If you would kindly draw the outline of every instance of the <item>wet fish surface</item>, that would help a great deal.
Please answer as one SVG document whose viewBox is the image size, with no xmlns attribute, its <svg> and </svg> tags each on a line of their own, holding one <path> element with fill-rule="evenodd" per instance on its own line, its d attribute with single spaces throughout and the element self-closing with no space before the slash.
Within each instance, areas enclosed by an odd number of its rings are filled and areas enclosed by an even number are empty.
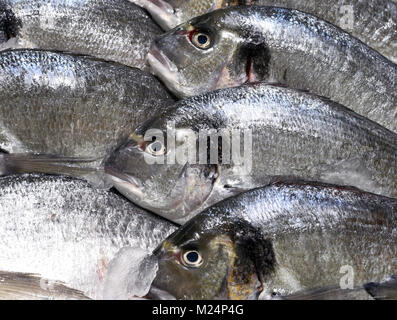
<svg viewBox="0 0 397 320">
<path fill-rule="evenodd" d="M 89 298 L 85 296 L 82 292 L 69 288 L 60 282 L 41 278 L 41 277 L 35 274 L 7 272 L 0 272 L 0 300 L 88 300 Z"/>
<path fill-rule="evenodd" d="M 397 2 L 389 0 L 335 0 L 331 1 L 285 0 L 244 0 L 240 1 L 232 0 L 147 0 L 131 0 L 145 8 L 151 13 L 153 18 L 166 30 L 172 29 L 178 25 L 196 17 L 218 9 L 236 5 L 253 5 L 272 6 L 299 10 L 305 12 L 312 14 L 341 28 L 347 31 L 395 63 L 397 62 Z"/>
<path fill-rule="evenodd" d="M 279 182 L 240 195 L 222 202 L 201 213 L 168 237 L 154 252 L 159 260 L 159 270 L 153 284 L 158 293 L 164 291 L 179 299 L 245 299 L 254 298 L 261 292 L 261 298 L 272 299 L 276 296 L 297 294 L 320 287 L 362 286 L 370 281 L 381 282 L 397 272 L 397 200 L 363 192 L 353 188 L 295 181 L 297 182 Z M 394 284 L 394 296 L 397 289 Z"/>
<path fill-rule="evenodd" d="M 36 50 L 14 50 L 0 53 L 0 149 L 12 153 L 41 153 L 72 157 L 103 157 L 126 138 L 134 128 L 148 117 L 153 117 L 175 101 L 160 82 L 151 75 L 138 69 L 94 59 L 84 56 Z"/>
<path fill-rule="evenodd" d="M 0 270 L 12 272 L 33 273 L 47 279 L 61 281 L 70 288 L 81 291 L 90 298 L 100 298 L 108 264 L 121 248 L 128 246 L 151 250 L 176 229 L 174 225 L 137 207 L 121 196 L 115 193 L 95 189 L 85 182 L 71 178 L 39 175 L 20 175 L 0 178 L 0 231 L 1 235 L 0 244 L 2 253 L 0 257 Z"/>
<path fill-rule="evenodd" d="M 280 178 L 293 178 L 354 186 L 366 191 L 397 198 L 397 135 L 373 122 L 330 100 L 305 92 L 274 84 L 256 83 L 233 88 L 223 89 L 180 101 L 170 110 L 138 127 L 128 140 L 109 157 L 105 165 L 105 169 L 117 189 L 132 201 L 177 223 L 184 223 L 205 208 L 244 190 L 265 185 Z M 233 143 L 233 132 L 238 132 L 239 141 Z M 178 152 L 187 157 L 174 158 Z"/>
<path fill-rule="evenodd" d="M 219 88 L 237 86 L 243 83 L 261 80 L 272 82 L 279 82 L 294 88 L 303 89 L 329 98 L 380 124 L 397 133 L 397 65 L 391 62 L 377 52 L 339 28 L 312 15 L 295 10 L 262 6 L 237 6 L 231 8 L 221 9 L 193 19 L 170 31 L 156 40 L 148 56 L 152 72 L 160 77 L 170 90 L 181 97 L 192 96 Z"/>
<path fill-rule="evenodd" d="M 65 51 L 89 55 L 139 68 L 145 68 L 145 57 L 154 38 L 161 34 L 161 30 L 152 20 L 146 12 L 128 1 L 120 0 L 0 0 L 0 47 L 5 48 L 32 48 Z"/>
</svg>

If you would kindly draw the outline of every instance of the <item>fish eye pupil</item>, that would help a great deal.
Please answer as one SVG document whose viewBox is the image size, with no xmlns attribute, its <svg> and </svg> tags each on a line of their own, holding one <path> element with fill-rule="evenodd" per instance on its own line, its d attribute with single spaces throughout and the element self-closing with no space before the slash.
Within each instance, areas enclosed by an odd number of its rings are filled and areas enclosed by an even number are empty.
<svg viewBox="0 0 397 320">
<path fill-rule="evenodd" d="M 194 251 L 192 251 L 188 253 L 186 257 L 187 257 L 187 259 L 190 263 L 194 263 L 198 261 L 199 257 L 198 253 Z"/>
<path fill-rule="evenodd" d="M 201 34 L 202 35 L 199 35 L 197 39 L 199 44 L 204 45 L 207 43 L 208 39 L 209 38 L 205 35 Z"/>
</svg>

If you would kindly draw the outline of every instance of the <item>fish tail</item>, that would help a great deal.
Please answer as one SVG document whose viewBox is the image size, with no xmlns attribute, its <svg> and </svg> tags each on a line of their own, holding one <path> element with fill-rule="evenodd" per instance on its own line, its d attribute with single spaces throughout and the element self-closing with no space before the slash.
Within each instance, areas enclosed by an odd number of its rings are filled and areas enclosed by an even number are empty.
<svg viewBox="0 0 397 320">
<path fill-rule="evenodd" d="M 57 156 L 53 155 L 31 154 L 12 154 L 0 153 L 0 176 L 30 173 L 38 173 L 60 175 L 68 176 L 83 179 L 98 187 L 106 184 L 104 180 L 103 170 L 97 166 L 87 167 L 87 163 L 94 163 L 100 159 L 86 158 L 78 158 Z"/>
</svg>

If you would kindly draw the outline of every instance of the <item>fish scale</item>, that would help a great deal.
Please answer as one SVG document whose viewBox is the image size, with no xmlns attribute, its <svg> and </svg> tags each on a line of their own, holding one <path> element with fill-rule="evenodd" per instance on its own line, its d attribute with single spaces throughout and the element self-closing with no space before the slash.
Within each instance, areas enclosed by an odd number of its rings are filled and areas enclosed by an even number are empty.
<svg viewBox="0 0 397 320">
<path fill-rule="evenodd" d="M 0 16 L 0 32 L 6 33 L 0 48 L 36 48 L 50 50 L 57 50 L 89 55 L 139 68 L 145 68 L 145 57 L 154 38 L 161 34 L 161 30 L 150 18 L 145 11 L 128 1 L 119 0 L 0 0 L 0 9 L 7 16 Z"/>
<path fill-rule="evenodd" d="M 84 181 L 63 177 L 36 175 L 20 175 L 0 178 L 0 213 L 1 219 L 0 228 L 2 236 L 0 240 L 1 251 L 0 258 L 0 270 L 4 271 L 34 273 L 51 280 L 63 281 L 68 287 L 82 291 L 91 298 L 101 298 L 102 280 L 106 273 L 106 267 L 122 247 L 138 247 L 144 250 L 151 250 L 175 229 L 174 225 L 151 214 L 137 207 L 119 195 L 112 192 L 94 189 Z"/>
<path fill-rule="evenodd" d="M 139 123 L 156 114 L 174 102 L 162 84 L 149 74 L 135 68 L 131 68 L 115 63 L 106 62 L 84 56 L 36 50 L 14 50 L 0 53 L 0 148 L 9 152 L 20 153 L 29 152 L 51 154 L 70 157 L 97 158 L 103 157 L 120 143 Z"/>
</svg>

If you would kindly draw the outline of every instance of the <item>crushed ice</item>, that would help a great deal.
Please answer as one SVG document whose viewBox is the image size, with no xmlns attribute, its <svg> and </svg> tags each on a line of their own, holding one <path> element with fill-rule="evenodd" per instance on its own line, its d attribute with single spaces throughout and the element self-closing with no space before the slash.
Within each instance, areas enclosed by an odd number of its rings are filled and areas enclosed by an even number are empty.
<svg viewBox="0 0 397 320">
<path fill-rule="evenodd" d="M 122 300 L 133 299 L 139 297 L 143 297 L 149 292 L 151 284 L 155 278 L 158 268 L 157 259 L 148 251 L 138 248 L 126 247 L 121 249 L 111 262 L 109 264 L 104 286 L 103 298 L 107 300 Z"/>
</svg>

